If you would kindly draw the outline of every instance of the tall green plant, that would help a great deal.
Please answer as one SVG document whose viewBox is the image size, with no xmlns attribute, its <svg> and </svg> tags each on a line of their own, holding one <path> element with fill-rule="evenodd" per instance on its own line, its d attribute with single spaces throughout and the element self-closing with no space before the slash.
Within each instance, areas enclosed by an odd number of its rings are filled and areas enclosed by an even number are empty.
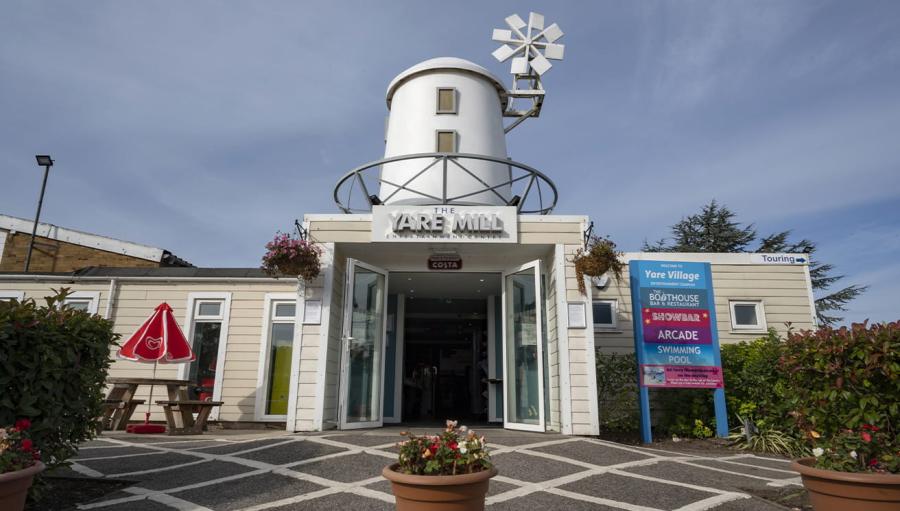
<svg viewBox="0 0 900 511">
<path fill-rule="evenodd" d="M 600 428 L 605 431 L 618 432 L 628 432 L 637 431 L 639 427 L 639 416 L 637 374 L 637 362 L 634 354 L 605 354 L 598 351 L 596 355 L 596 370 L 599 401 L 599 412 Z"/>
<path fill-rule="evenodd" d="M 32 439 L 41 452 L 44 461 L 49 467 L 63 463 L 77 451 L 77 444 L 94 436 L 102 408 L 104 384 L 110 362 L 110 349 L 119 336 L 112 331 L 112 323 L 98 316 L 69 308 L 63 302 L 69 290 L 60 289 L 56 295 L 46 298 L 46 305 L 38 306 L 34 300 L 0 302 L 0 419 L 0 426 L 10 425 L 23 418 L 30 419 Z"/>
<path fill-rule="evenodd" d="M 789 412 L 800 428 L 814 438 L 835 438 L 841 431 L 858 429 L 864 425 L 874 425 L 892 439 L 900 435 L 900 322 L 869 325 L 864 323 L 838 329 L 824 327 L 814 332 L 806 331 L 789 334 L 785 342 L 785 351 L 780 367 L 786 374 L 790 392 L 788 396 Z"/>
</svg>

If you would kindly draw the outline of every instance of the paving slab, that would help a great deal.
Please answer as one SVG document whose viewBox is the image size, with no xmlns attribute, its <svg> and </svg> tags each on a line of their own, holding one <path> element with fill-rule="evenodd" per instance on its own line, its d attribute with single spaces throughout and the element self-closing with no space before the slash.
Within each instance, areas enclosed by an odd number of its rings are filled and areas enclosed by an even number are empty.
<svg viewBox="0 0 900 511">
<path fill-rule="evenodd" d="M 289 437 L 280 436 L 275 438 L 268 438 L 252 440 L 221 443 L 207 447 L 200 447 L 193 449 L 198 452 L 213 454 L 231 454 L 251 449 L 268 446 L 280 443 L 290 439 Z"/>
<path fill-rule="evenodd" d="M 734 461 L 739 462 L 744 464 L 757 466 L 763 468 L 769 468 L 781 470 L 790 470 L 790 460 L 786 459 L 774 458 L 750 457 L 731 460 Z"/>
<path fill-rule="evenodd" d="M 347 451 L 347 449 L 342 448 L 306 440 L 275 446 L 250 452 L 234 455 L 235 457 L 263 462 L 275 465 L 283 465 L 311 459 L 323 456 Z M 340 461 L 334 460 L 336 464 L 340 465 Z M 209 452 L 205 450 L 201 452 Z"/>
<path fill-rule="evenodd" d="M 581 440 L 548 446 L 528 449 L 533 451 L 547 453 L 601 466 L 615 465 L 628 462 L 644 460 L 654 458 L 652 456 Z"/>
<path fill-rule="evenodd" d="M 280 507 L 272 508 L 271 511 L 311 511 L 320 510 L 324 511 L 343 510 L 354 510 L 391 511 L 395 509 L 395 504 L 350 493 L 339 493 L 308 500 L 306 500 Z"/>
<path fill-rule="evenodd" d="M 113 475 L 169 467 L 198 460 L 197 457 L 176 453 L 162 452 L 158 452 L 153 454 L 110 459 L 86 460 L 87 461 L 74 460 L 80 464 L 105 475 Z"/>
<path fill-rule="evenodd" d="M 583 467 L 563 462 L 541 458 L 518 452 L 509 452 L 491 456 L 492 460 L 502 475 L 510 478 L 532 483 L 545 481 L 587 470 Z"/>
<path fill-rule="evenodd" d="M 144 499 L 145 500 L 130 501 L 99 508 L 103 511 L 172 511 L 173 508 L 164 504 L 150 500 Z"/>
<path fill-rule="evenodd" d="M 388 444 L 395 444 L 404 440 L 405 437 L 398 435 L 338 435 L 325 437 L 329 440 L 362 447 L 370 447 Z"/>
<path fill-rule="evenodd" d="M 98 458 L 102 458 L 118 456 L 141 454 L 159 453 L 160 451 L 143 447 L 135 446 L 117 446 L 101 449 L 95 449 L 79 450 L 78 454 L 71 461 L 79 461 L 83 459 Z"/>
<path fill-rule="evenodd" d="M 360 481 L 380 475 L 383 468 L 394 461 L 390 458 L 364 453 L 359 453 L 330 459 L 290 467 L 290 470 L 341 482 L 348 483 Z"/>
<path fill-rule="evenodd" d="M 622 508 L 615 508 L 581 500 L 577 500 L 562 496 L 539 491 L 521 497 L 486 505 L 486 511 L 519 511 L 528 510 L 551 511 L 618 511 Z"/>
<path fill-rule="evenodd" d="M 762 477 L 779 480 L 782 479 L 790 479 L 799 477 L 799 473 L 788 473 L 760 468 L 737 465 L 714 460 L 691 460 L 691 463 L 708 467 Z M 780 470 L 788 470 L 786 467 Z M 733 460 L 741 462 L 741 460 Z"/>
<path fill-rule="evenodd" d="M 629 504 L 664 509 L 675 509 L 700 500 L 715 496 L 715 493 L 696 490 L 679 486 L 650 481 L 609 473 L 592 476 L 561 486 L 560 489 L 591 496 L 623 502 Z"/>
<path fill-rule="evenodd" d="M 136 485 L 143 488 L 154 490 L 166 490 L 209 481 L 224 477 L 250 472 L 256 469 L 239 464 L 216 460 L 212 460 L 189 466 L 150 473 L 128 476 L 127 479 L 137 481 Z"/>
<path fill-rule="evenodd" d="M 307 481 L 272 473 L 265 473 L 234 480 L 173 493 L 176 497 L 210 509 L 227 511 L 279 500 L 304 494 L 323 489 L 323 486 Z"/>
<path fill-rule="evenodd" d="M 622 469 L 624 472 L 653 477 L 684 483 L 710 487 L 732 491 L 741 492 L 756 488 L 766 488 L 768 481 L 757 479 L 736 474 L 728 474 L 668 461 L 663 461 L 656 464 Z"/>
</svg>

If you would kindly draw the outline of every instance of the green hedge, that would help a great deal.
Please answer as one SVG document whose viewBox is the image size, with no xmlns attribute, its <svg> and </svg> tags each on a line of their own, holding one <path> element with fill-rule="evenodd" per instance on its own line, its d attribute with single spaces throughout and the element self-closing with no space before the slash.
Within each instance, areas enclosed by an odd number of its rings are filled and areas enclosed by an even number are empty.
<svg viewBox="0 0 900 511">
<path fill-rule="evenodd" d="M 721 345 L 721 356 L 731 427 L 738 426 L 736 416 L 752 419 L 761 430 L 780 432 L 799 440 L 805 440 L 812 430 L 823 436 L 832 436 L 844 428 L 856 428 L 863 424 L 873 424 L 896 436 L 900 435 L 900 321 L 870 326 L 863 324 L 837 329 L 825 327 L 815 331 L 792 332 L 783 340 L 771 329 L 766 337 L 751 341 Z M 601 429 L 605 431 L 637 431 L 639 415 L 636 383 L 636 364 L 634 355 L 608 355 L 597 352 L 597 371 Z M 683 389 L 651 389 L 651 403 L 655 432 L 660 435 L 705 436 L 707 426 L 711 428 L 715 423 L 711 392 L 707 390 Z"/>
<path fill-rule="evenodd" d="M 104 384 L 110 362 L 110 350 L 119 336 L 112 331 L 112 323 L 98 316 L 75 310 L 62 304 L 68 290 L 62 288 L 56 296 L 46 298 L 46 304 L 39 306 L 33 300 L 0 302 L 0 384 L 0 425 L 10 425 L 20 418 L 29 418 L 32 422 L 32 438 L 42 453 L 42 460 L 51 467 L 63 463 L 77 451 L 77 444 L 94 436 L 102 408 Z"/>
</svg>

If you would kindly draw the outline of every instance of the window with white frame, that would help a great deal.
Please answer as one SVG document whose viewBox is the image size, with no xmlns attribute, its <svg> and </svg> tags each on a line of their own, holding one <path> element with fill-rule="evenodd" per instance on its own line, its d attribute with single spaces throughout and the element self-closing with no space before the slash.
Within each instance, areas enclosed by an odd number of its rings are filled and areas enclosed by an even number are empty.
<svg viewBox="0 0 900 511">
<path fill-rule="evenodd" d="M 617 300 L 594 300 L 592 304 L 593 323 L 595 330 L 612 330 L 617 328 Z"/>
<path fill-rule="evenodd" d="M 11 300 L 16 300 L 21 302 L 24 298 L 24 291 L 0 290 L 0 301 Z"/>
<path fill-rule="evenodd" d="M 90 314 L 96 314 L 98 309 L 99 297 L 99 292 L 71 292 L 64 300 L 64 305 L 72 309 L 87 312 Z"/>
<path fill-rule="evenodd" d="M 436 133 L 436 152 L 442 152 L 446 153 L 457 152 L 457 133 L 453 130 L 438 130 Z"/>
<path fill-rule="evenodd" d="M 264 385 L 264 401 L 262 411 L 264 416 L 287 416 L 290 390 L 290 376 L 296 313 L 296 299 L 289 299 L 271 298 L 268 309 L 269 313 L 265 348 Z"/>
<path fill-rule="evenodd" d="M 199 298 L 194 300 L 191 327 L 192 336 L 191 343 L 196 359 L 190 363 L 187 379 L 191 382 L 189 392 L 191 398 L 201 400 L 212 399 L 215 390 L 216 376 L 219 365 L 219 348 L 225 316 L 225 300 Z"/>
<path fill-rule="evenodd" d="M 731 321 L 733 330 L 759 332 L 765 332 L 767 328 L 762 300 L 733 300 L 729 302 L 730 306 Z"/>
<path fill-rule="evenodd" d="M 458 113 L 457 108 L 457 93 L 456 89 L 448 87 L 441 87 L 437 89 L 436 114 L 454 114 Z"/>
</svg>

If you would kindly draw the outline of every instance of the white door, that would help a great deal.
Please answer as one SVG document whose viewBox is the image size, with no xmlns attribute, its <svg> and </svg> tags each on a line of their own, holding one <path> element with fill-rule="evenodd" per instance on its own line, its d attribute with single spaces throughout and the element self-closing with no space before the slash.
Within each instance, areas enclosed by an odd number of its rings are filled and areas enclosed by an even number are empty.
<svg viewBox="0 0 900 511">
<path fill-rule="evenodd" d="M 542 325 L 543 304 L 542 299 L 540 261 L 536 260 L 509 270 L 503 274 L 503 379 L 505 411 L 504 428 L 532 431 L 545 431 L 543 340 Z"/>
<path fill-rule="evenodd" d="M 388 276 L 386 271 L 353 259 L 348 259 L 344 304 L 340 393 L 340 429 L 353 429 L 383 426 L 383 394 Z"/>
</svg>

